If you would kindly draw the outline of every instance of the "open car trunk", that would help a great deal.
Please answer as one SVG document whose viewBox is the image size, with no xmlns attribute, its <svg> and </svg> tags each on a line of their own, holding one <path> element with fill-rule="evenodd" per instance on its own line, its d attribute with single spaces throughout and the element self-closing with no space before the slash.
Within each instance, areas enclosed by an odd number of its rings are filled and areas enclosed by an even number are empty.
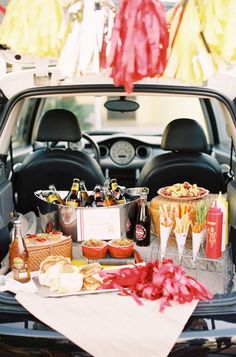
<svg viewBox="0 0 236 357">
<path fill-rule="evenodd" d="M 236 246 L 235 242 L 236 228 L 236 181 L 232 178 L 227 187 L 227 197 L 229 204 L 229 245 L 228 250 L 232 265 L 224 268 L 224 274 L 229 274 L 229 283 L 226 288 L 222 287 L 209 302 L 200 301 L 186 326 L 186 331 L 180 336 L 183 340 L 187 338 L 205 338 L 203 332 L 198 335 L 193 333 L 188 329 L 193 320 L 201 318 L 207 319 L 224 321 L 227 323 L 236 322 L 236 293 L 234 285 L 234 265 L 236 261 Z M 16 335 L 21 338 L 34 340 L 39 338 L 46 344 L 50 341 L 55 340 L 55 349 L 64 345 L 65 350 L 79 350 L 74 346 L 61 335 L 43 325 L 19 304 L 15 299 L 12 293 L 5 292 L 0 294 L 0 334 L 2 339 L 7 343 L 11 344 Z M 161 93 L 165 95 L 172 93 L 186 96 L 191 95 L 197 95 L 203 99 L 204 111 L 209 110 L 207 116 L 213 115 L 214 108 L 210 106 L 208 99 L 216 98 L 222 106 L 221 113 L 225 113 L 225 125 L 234 147 L 236 146 L 235 111 L 232 102 L 222 95 L 211 90 L 187 87 L 176 87 L 152 85 L 140 85 L 135 87 L 134 94 L 142 93 L 146 93 L 150 94 Z M 111 92 L 122 93 L 124 89 L 115 87 L 108 85 L 82 85 L 78 86 L 68 86 L 66 90 L 58 87 L 50 87 L 38 88 L 22 92 L 9 101 L 2 112 L 1 121 L 1 133 L 6 129 L 8 117 L 14 117 L 14 106 L 20 107 L 26 97 L 38 98 L 43 98 L 49 94 L 52 96 L 64 91 L 64 93 L 72 95 L 76 93 L 88 93 L 113 94 Z M 5 167 L 9 166 L 9 161 L 7 161 L 7 153 L 1 153 L 0 172 L 0 235 L 1 239 L 0 260 L 4 258 L 8 250 L 10 242 L 10 235 L 12 212 L 14 208 L 12 185 L 11 181 L 7 177 Z M 225 153 L 219 150 L 219 145 L 214 147 L 215 155 L 222 159 Z M 207 331 L 207 338 L 216 336 L 214 327 L 211 331 Z M 232 171 L 234 166 L 234 157 L 228 157 L 227 163 L 230 163 Z M 79 351 L 82 353 L 86 356 L 86 352 Z M 207 276 L 210 271 L 206 271 Z M 214 278 L 214 270 L 212 274 Z M 218 120 L 221 120 L 220 115 Z"/>
</svg>

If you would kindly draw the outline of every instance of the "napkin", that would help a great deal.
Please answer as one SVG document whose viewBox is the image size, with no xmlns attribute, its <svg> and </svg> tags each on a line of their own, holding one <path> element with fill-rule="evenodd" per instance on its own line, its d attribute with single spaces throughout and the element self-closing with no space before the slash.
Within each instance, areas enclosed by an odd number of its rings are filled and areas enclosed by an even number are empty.
<svg viewBox="0 0 236 357">
<path fill-rule="evenodd" d="M 21 291 L 26 292 L 37 292 L 37 289 L 32 279 L 28 282 L 26 283 L 22 283 L 17 281 L 12 278 L 12 272 L 11 272 L 7 275 L 0 275 L 0 292 L 8 291 L 16 294 L 16 293 Z M 32 277 L 38 275 L 38 272 L 32 272 L 31 275 Z"/>
<path fill-rule="evenodd" d="M 166 357 L 169 353 L 182 331 L 186 323 L 197 305 L 198 301 L 187 303 L 181 305 L 176 302 L 172 302 L 172 307 L 166 308 L 164 312 L 159 312 L 159 301 L 152 301 L 143 299 L 144 305 L 140 306 L 129 296 L 120 296 L 117 292 L 65 297 L 53 298 L 43 298 L 38 293 L 26 292 L 17 292 L 16 298 L 20 304 L 24 306 L 28 311 L 44 323 L 62 334 L 86 351 L 96 357 L 118 357 L 122 356 L 131 357 Z"/>
</svg>

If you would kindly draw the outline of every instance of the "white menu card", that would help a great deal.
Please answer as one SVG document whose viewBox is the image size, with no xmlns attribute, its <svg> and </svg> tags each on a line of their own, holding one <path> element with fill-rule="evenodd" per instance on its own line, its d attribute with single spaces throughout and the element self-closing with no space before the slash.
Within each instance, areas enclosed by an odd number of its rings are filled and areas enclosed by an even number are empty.
<svg viewBox="0 0 236 357">
<path fill-rule="evenodd" d="M 95 210 L 91 209 L 83 210 L 77 210 L 77 237 L 78 241 L 93 239 L 101 239 L 105 240 L 118 239 L 120 238 L 120 234 L 121 229 L 120 224 L 120 212 L 119 208 L 105 209 L 99 209 L 99 208 Z"/>
</svg>

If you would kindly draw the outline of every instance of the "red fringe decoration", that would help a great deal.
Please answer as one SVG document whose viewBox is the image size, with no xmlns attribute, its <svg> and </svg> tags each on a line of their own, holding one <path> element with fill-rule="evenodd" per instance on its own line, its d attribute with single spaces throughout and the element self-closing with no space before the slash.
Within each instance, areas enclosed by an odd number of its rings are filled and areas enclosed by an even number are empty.
<svg viewBox="0 0 236 357">
<path fill-rule="evenodd" d="M 192 277 L 186 275 L 183 267 L 174 265 L 173 261 L 169 259 L 166 259 L 161 262 L 158 261 L 146 263 L 129 268 L 123 268 L 111 271 L 103 270 L 100 274 L 103 278 L 103 283 L 100 289 L 107 289 L 118 288 L 121 295 L 131 295 L 139 305 L 143 304 L 140 298 L 152 300 L 160 299 L 160 311 L 163 312 L 166 306 L 171 306 L 170 301 L 177 301 L 181 304 L 186 302 L 190 302 L 194 299 L 201 300 L 207 300 L 211 299 L 213 295 L 208 291 L 204 285 L 197 281 Z"/>
</svg>

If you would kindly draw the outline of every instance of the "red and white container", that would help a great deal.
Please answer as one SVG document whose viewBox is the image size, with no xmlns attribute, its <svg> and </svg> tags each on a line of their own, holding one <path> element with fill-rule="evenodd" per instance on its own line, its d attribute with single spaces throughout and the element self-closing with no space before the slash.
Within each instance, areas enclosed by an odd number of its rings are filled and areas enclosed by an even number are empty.
<svg viewBox="0 0 236 357">
<path fill-rule="evenodd" d="M 206 256 L 211 259 L 220 258 L 222 253 L 221 247 L 222 245 L 222 232 L 223 218 L 223 214 L 220 208 L 219 208 L 215 206 L 210 208 L 207 214 L 206 231 Z"/>
</svg>

